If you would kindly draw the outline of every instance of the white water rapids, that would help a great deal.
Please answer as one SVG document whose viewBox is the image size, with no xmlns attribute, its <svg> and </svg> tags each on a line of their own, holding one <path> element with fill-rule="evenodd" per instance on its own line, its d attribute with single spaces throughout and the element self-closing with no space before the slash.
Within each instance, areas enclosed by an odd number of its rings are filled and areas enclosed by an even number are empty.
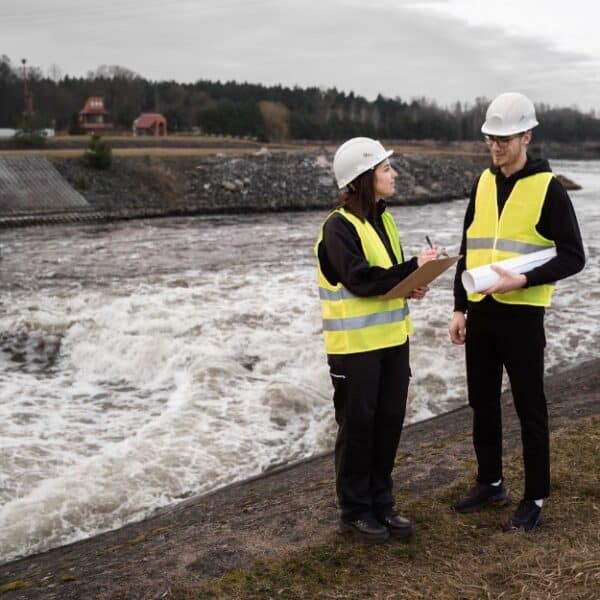
<svg viewBox="0 0 600 600">
<path fill-rule="evenodd" d="M 0 282 L 0 562 L 73 541 L 148 516 L 156 508 L 261 472 L 277 464 L 297 460 L 332 448 L 335 433 L 330 384 L 322 342 L 312 246 L 325 213 L 313 213 L 143 220 L 102 225 L 34 227 L 4 231 L 1 236 Z M 600 245 L 600 162 L 554 162 L 554 168 L 584 185 L 584 191 L 572 193 L 589 257 L 585 272 L 558 285 L 553 308 L 547 312 L 547 370 L 554 371 L 599 355 L 600 271 L 597 264 Z M 447 324 L 452 312 L 452 273 L 440 278 L 425 301 L 410 303 L 416 331 L 411 341 L 412 379 L 408 420 L 420 420 L 466 403 L 462 349 L 448 343 Z M 423 246 L 425 234 L 451 251 L 457 251 L 466 201 L 418 207 L 393 208 L 408 256 Z"/>
</svg>

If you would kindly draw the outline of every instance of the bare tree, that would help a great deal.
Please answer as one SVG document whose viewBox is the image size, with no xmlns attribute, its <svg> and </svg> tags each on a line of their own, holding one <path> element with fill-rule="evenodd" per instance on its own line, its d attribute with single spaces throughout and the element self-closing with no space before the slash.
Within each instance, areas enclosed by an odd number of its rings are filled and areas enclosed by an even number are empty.
<svg viewBox="0 0 600 600">
<path fill-rule="evenodd" d="M 47 72 L 47 78 L 58 84 L 63 78 L 63 72 L 61 68 L 57 64 L 53 63 L 48 67 Z"/>
</svg>

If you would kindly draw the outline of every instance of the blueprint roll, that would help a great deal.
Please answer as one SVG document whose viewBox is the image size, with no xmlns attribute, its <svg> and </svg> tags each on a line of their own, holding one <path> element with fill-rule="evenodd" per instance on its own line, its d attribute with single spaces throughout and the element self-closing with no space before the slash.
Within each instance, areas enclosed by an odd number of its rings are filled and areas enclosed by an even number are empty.
<svg viewBox="0 0 600 600">
<path fill-rule="evenodd" d="M 467 270 L 462 273 L 461 280 L 465 290 L 469 293 L 480 292 L 490 287 L 500 279 L 499 275 L 491 269 L 492 265 L 500 267 L 507 270 L 521 274 L 526 273 L 537 267 L 546 263 L 556 256 L 556 249 L 553 247 L 542 250 L 482 266 Z"/>
</svg>

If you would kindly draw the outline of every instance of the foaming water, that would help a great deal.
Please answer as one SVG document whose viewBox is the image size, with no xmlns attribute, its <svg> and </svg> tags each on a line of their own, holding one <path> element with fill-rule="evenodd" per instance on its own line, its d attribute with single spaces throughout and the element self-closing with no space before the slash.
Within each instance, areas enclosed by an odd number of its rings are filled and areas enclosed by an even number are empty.
<svg viewBox="0 0 600 600">
<path fill-rule="evenodd" d="M 329 380 L 321 336 L 312 247 L 323 213 L 300 213 L 260 216 L 152 220 L 79 227 L 32 228 L 5 232 L 2 237 L 0 340 L 0 561 L 40 551 L 142 518 L 161 506 L 331 448 L 335 433 Z M 598 267 L 600 163 L 555 163 L 556 170 L 580 182 L 585 190 L 572 194 L 590 258 L 585 272 L 558 285 L 553 309 L 548 312 L 548 370 L 556 370 L 597 355 L 600 284 Z M 452 307 L 452 274 L 441 277 L 425 300 L 410 304 L 416 331 L 411 343 L 412 382 L 409 400 L 409 421 L 416 421 L 465 403 L 463 350 L 448 343 L 446 330 Z M 393 208 L 408 255 L 418 251 L 426 234 L 452 251 L 457 251 L 466 201 L 419 207 Z"/>
</svg>

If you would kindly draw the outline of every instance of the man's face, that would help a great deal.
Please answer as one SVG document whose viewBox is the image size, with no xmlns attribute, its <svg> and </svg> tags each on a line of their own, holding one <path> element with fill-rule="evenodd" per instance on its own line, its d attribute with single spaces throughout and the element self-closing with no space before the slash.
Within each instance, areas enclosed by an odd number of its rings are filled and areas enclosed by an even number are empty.
<svg viewBox="0 0 600 600">
<path fill-rule="evenodd" d="M 531 139 L 531 132 L 526 132 L 510 136 L 486 136 L 486 143 L 489 149 L 493 165 L 502 170 L 511 170 L 511 168 L 525 158 L 527 147 Z"/>
</svg>

